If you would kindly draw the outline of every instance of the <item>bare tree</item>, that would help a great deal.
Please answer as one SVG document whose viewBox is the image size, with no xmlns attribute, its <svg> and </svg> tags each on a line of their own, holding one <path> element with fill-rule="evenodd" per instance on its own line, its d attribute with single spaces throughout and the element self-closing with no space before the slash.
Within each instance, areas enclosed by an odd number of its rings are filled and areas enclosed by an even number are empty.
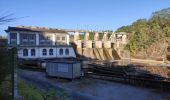
<svg viewBox="0 0 170 100">
<path fill-rule="evenodd" d="M 13 17 L 13 14 L 4 14 L 6 15 L 0 14 L 0 25 L 10 22 L 15 20 L 16 18 Z"/>
</svg>

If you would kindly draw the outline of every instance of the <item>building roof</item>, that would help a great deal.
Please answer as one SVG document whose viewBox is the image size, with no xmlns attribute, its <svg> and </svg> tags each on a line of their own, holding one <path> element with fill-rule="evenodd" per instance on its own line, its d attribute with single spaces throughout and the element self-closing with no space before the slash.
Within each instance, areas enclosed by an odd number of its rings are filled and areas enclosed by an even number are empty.
<svg viewBox="0 0 170 100">
<path fill-rule="evenodd" d="M 18 47 L 22 48 L 23 46 L 23 48 L 26 47 L 58 47 L 56 48 L 63 47 L 73 47 L 70 45 L 62 44 L 64 45 L 37 45 L 39 46 L 35 45 L 19 45 Z M 16 45 L 9 45 L 9 47 L 14 47 Z"/>
<path fill-rule="evenodd" d="M 81 63 L 81 60 L 73 57 L 68 57 L 64 58 L 60 58 L 50 59 L 43 60 L 44 62 L 51 63 L 62 63 L 67 64 L 65 63 L 70 64 L 77 63 Z"/>
<path fill-rule="evenodd" d="M 64 30 L 63 30 L 52 28 L 38 27 L 27 26 L 23 26 L 11 27 L 9 26 L 7 30 L 5 30 L 6 32 L 15 31 L 20 31 L 33 32 L 43 32 L 56 33 L 68 33 Z"/>
</svg>

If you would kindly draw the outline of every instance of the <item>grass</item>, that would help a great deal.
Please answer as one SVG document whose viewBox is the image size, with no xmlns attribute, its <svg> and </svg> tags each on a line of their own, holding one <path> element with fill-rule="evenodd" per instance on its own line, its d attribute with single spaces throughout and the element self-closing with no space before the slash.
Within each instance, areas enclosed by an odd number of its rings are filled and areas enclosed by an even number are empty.
<svg viewBox="0 0 170 100">
<path fill-rule="evenodd" d="M 0 88 L 0 99 L 3 100 L 12 100 L 12 86 L 11 79 L 11 75 L 8 75 L 2 83 L 1 81 Z"/>
<path fill-rule="evenodd" d="M 38 89 L 34 86 L 23 81 L 19 81 L 18 84 L 18 89 L 19 95 L 23 97 L 24 99 L 25 100 L 68 100 L 69 96 L 69 94 L 64 90 L 59 90 L 61 91 L 57 90 L 51 89 L 40 90 Z"/>
<path fill-rule="evenodd" d="M 29 84 L 24 83 L 26 82 L 20 81 L 19 81 L 18 85 L 18 89 L 19 95 L 20 95 L 26 100 L 43 100 L 43 97 L 40 91 L 33 86 Z"/>
</svg>

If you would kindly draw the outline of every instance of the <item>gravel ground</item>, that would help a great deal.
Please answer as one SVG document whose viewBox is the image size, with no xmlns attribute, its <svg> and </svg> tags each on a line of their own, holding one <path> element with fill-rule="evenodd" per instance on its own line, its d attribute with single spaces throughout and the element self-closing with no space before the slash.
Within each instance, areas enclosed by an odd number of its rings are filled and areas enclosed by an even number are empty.
<svg viewBox="0 0 170 100">
<path fill-rule="evenodd" d="M 21 78 L 33 83 L 36 83 L 37 86 L 41 86 L 42 87 L 46 86 L 47 88 L 49 87 L 57 89 L 61 88 L 64 89 L 70 93 L 73 100 L 96 100 L 170 100 L 170 93 L 162 93 L 159 91 L 155 91 L 157 90 L 143 88 L 137 87 L 132 86 L 119 83 L 110 82 L 101 80 L 87 78 L 77 79 L 73 81 L 68 80 L 64 79 L 52 78 L 47 78 L 44 72 L 37 72 L 35 71 L 21 70 L 19 68 L 18 73 L 19 78 Z"/>
</svg>

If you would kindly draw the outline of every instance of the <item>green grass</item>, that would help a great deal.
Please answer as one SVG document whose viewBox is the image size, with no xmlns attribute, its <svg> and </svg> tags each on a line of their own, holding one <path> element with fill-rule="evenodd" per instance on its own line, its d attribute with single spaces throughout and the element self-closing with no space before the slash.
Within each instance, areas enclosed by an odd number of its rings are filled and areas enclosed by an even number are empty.
<svg viewBox="0 0 170 100">
<path fill-rule="evenodd" d="M 26 83 L 23 81 L 19 81 L 18 84 L 18 89 L 19 95 L 23 97 L 24 99 L 25 100 L 68 100 L 69 96 L 69 95 L 64 89 L 59 91 L 59 90 L 50 89 L 42 90 L 37 89 L 37 88 L 30 84 Z"/>
<path fill-rule="evenodd" d="M 24 83 L 26 82 L 20 81 L 19 81 L 18 85 L 18 89 L 19 95 L 24 96 L 22 97 L 26 100 L 43 100 L 43 96 L 41 92 L 33 86 L 29 84 Z"/>
<path fill-rule="evenodd" d="M 5 79 L 5 80 L 1 82 L 0 87 L 0 100 L 12 100 L 12 86 L 11 79 L 11 75 L 8 75 Z"/>
</svg>

